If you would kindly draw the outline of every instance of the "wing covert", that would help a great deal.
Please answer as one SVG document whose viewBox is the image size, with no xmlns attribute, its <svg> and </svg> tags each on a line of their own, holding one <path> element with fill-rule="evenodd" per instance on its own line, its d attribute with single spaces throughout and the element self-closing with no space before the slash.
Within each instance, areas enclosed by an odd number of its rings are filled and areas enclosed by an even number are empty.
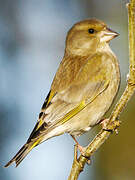
<svg viewBox="0 0 135 180">
<path fill-rule="evenodd" d="M 109 73 L 107 73 L 111 70 L 107 67 L 107 62 L 106 64 L 102 63 L 102 58 L 105 58 L 102 54 L 98 54 L 94 56 L 87 59 L 87 63 L 86 63 L 79 69 L 77 74 L 76 75 L 68 85 L 65 82 L 65 88 L 58 88 L 58 92 L 56 88 L 52 86 L 49 95 L 48 95 L 39 115 L 39 119 L 29 139 L 30 142 L 30 140 L 39 136 L 43 136 L 46 132 L 48 132 L 49 127 L 51 129 L 56 126 L 60 125 L 67 122 L 67 121 L 78 113 L 83 109 L 90 103 L 101 93 L 108 87 L 109 83 Z M 61 76 L 58 82 L 61 83 L 65 78 L 61 73 L 60 77 Z M 53 84 L 58 85 L 56 81 L 58 80 L 58 76 L 57 78 L 54 78 Z M 66 70 L 65 68 L 64 75 Z M 97 66 L 94 65 L 96 64 Z"/>
</svg>

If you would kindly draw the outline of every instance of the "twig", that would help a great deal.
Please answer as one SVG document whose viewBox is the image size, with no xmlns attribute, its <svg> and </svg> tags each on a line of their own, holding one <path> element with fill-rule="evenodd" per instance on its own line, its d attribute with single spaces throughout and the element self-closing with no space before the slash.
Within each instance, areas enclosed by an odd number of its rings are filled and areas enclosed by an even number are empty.
<svg viewBox="0 0 135 180">
<path fill-rule="evenodd" d="M 131 0 L 129 4 L 127 4 L 128 12 L 128 17 L 129 25 L 128 23 L 129 33 L 129 62 L 130 60 L 129 73 L 127 83 L 125 90 L 120 99 L 116 105 L 110 117 L 109 124 L 108 122 L 107 129 L 111 129 L 113 131 L 117 130 L 120 124 L 118 120 L 119 117 L 121 112 L 123 111 L 127 103 L 135 92 L 135 0 Z M 77 148 L 75 145 L 74 160 L 72 166 L 72 167 L 68 180 L 77 180 L 79 176 L 79 175 L 83 170 L 84 167 L 88 160 L 86 157 L 91 157 L 105 141 L 109 136 L 111 133 L 112 132 L 105 131 L 102 129 L 93 140 L 87 147 L 84 156 L 80 155 L 80 156 L 77 160 Z"/>
</svg>

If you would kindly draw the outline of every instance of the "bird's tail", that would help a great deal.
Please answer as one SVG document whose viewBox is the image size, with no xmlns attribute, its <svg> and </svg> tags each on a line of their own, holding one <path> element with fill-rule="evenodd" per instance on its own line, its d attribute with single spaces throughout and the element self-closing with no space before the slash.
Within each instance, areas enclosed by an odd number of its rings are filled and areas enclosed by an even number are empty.
<svg viewBox="0 0 135 180">
<path fill-rule="evenodd" d="M 16 168 L 26 156 L 35 146 L 39 144 L 40 141 L 38 139 L 36 142 L 32 143 L 28 143 L 24 144 L 24 145 L 17 153 L 4 167 L 8 167 L 9 166 L 14 162 L 16 163 Z"/>
</svg>

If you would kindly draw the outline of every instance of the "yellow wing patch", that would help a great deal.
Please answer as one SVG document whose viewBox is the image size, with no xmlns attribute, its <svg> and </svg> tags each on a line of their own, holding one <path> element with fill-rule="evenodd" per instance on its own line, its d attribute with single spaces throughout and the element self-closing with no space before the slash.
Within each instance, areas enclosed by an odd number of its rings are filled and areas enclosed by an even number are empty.
<svg viewBox="0 0 135 180">
<path fill-rule="evenodd" d="M 75 115 L 79 112 L 86 106 L 85 101 L 82 101 L 78 106 L 66 114 L 62 120 L 61 119 L 61 124 L 64 124 L 66 122 Z"/>
<path fill-rule="evenodd" d="M 29 150 L 31 151 L 34 147 L 40 143 L 41 139 L 42 138 L 39 139 L 35 142 L 33 143 Z"/>
<path fill-rule="evenodd" d="M 44 123 L 44 117 L 43 119 L 44 115 L 44 111 L 51 101 L 53 97 L 54 97 L 56 93 L 51 90 L 50 90 L 49 94 L 47 96 L 41 109 L 41 111 L 39 115 L 38 124 L 38 125 L 35 130 L 36 132 L 38 130 L 40 126 Z M 41 117 L 40 118 L 40 116 L 41 116 Z"/>
<path fill-rule="evenodd" d="M 56 93 L 51 90 L 47 103 L 46 107 L 47 105 L 48 107 L 48 103 L 49 104 Z"/>
<path fill-rule="evenodd" d="M 66 122 L 71 118 L 82 110 L 90 103 L 100 94 L 108 87 L 109 83 L 109 81 L 108 81 L 104 84 L 104 88 L 96 94 L 92 97 L 94 98 L 91 98 L 89 102 L 86 102 L 86 100 L 84 100 L 76 107 L 72 110 L 67 113 L 62 119 L 60 122 L 60 124 L 64 124 Z"/>
<path fill-rule="evenodd" d="M 39 123 L 37 127 L 36 130 L 40 128 L 39 127 L 43 124 L 43 120 L 42 119 L 37 121 L 39 121 Z"/>
</svg>

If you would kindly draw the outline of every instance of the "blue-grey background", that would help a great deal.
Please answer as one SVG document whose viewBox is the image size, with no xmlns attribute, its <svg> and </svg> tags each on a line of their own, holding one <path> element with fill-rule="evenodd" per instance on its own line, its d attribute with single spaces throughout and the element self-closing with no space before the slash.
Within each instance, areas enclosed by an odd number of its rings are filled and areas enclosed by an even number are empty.
<svg viewBox="0 0 135 180">
<path fill-rule="evenodd" d="M 3 166 L 19 149 L 27 139 L 37 120 L 39 111 L 48 92 L 52 81 L 59 64 L 63 56 L 64 50 L 66 33 L 74 23 L 83 19 L 95 17 L 104 21 L 114 30 L 120 33 L 120 36 L 111 42 L 111 47 L 116 54 L 120 63 L 122 78 L 122 84 L 120 94 L 125 86 L 126 75 L 128 71 L 128 53 L 127 10 L 125 6 L 126 1 L 118 0 L 109 1 L 107 0 L 67 0 L 25 0 L 21 1 L 15 0 L 5 0 L 0 2 L 0 180 L 35 180 L 39 179 L 58 180 L 66 180 L 69 174 L 73 159 L 73 153 L 74 143 L 69 135 L 65 135 L 51 139 L 50 140 L 35 148 L 17 168 L 11 167 L 4 169 Z M 135 150 L 134 133 L 134 103 L 132 99 L 121 117 L 122 122 L 119 135 L 113 135 L 100 149 L 92 158 L 92 166 L 86 166 L 84 171 L 80 176 L 79 180 L 85 180 L 89 179 L 94 180 L 131 180 L 135 179 L 134 163 L 135 159 L 134 154 Z M 96 128 L 91 132 L 79 138 L 79 142 L 83 145 L 87 145 L 88 143 L 96 133 Z"/>
</svg>

